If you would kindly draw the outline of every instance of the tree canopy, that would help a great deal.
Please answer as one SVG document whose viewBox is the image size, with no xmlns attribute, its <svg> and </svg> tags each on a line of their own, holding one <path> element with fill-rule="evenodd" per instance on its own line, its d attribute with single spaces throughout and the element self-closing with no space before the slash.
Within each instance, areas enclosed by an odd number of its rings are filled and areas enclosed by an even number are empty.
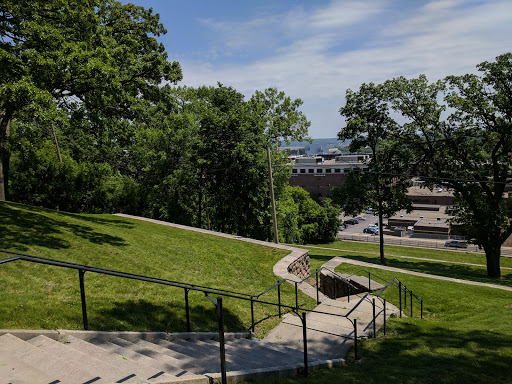
<svg viewBox="0 0 512 384">
<path fill-rule="evenodd" d="M 384 85 L 362 84 L 358 92 L 354 92 L 349 89 L 346 94 L 346 104 L 340 109 L 340 113 L 346 120 L 346 126 L 337 134 L 340 140 L 352 139 L 349 148 L 351 152 L 357 152 L 364 148 L 370 148 L 371 159 L 363 170 L 349 172 L 342 187 L 337 187 L 332 190 L 330 195 L 334 202 L 343 207 L 344 213 L 355 216 L 365 209 L 371 208 L 379 215 L 380 257 L 381 263 L 385 263 L 383 241 L 383 215 L 391 216 L 401 209 L 410 210 L 412 205 L 406 196 L 409 180 L 407 176 L 410 166 L 411 155 L 406 148 L 396 141 L 396 137 L 400 134 L 400 127 L 390 115 L 390 108 L 385 99 L 386 91 Z"/>
<path fill-rule="evenodd" d="M 488 276 L 500 277 L 500 247 L 512 233 L 512 197 L 505 194 L 506 186 L 512 179 L 512 52 L 497 57 L 495 62 L 484 62 L 476 66 L 480 74 L 453 76 L 431 83 L 424 75 L 411 79 L 400 77 L 389 80 L 378 86 L 362 86 L 361 91 L 368 94 L 368 90 L 377 87 L 381 89 L 372 106 L 374 113 L 391 108 L 395 114 L 392 120 L 388 120 L 389 114 L 374 123 L 382 129 L 393 127 L 392 133 L 388 138 L 375 135 L 374 127 L 368 124 L 369 119 L 365 104 L 356 106 L 353 115 L 349 115 L 348 128 L 352 123 L 360 130 L 342 132 L 344 138 L 354 137 L 357 142 L 366 143 L 373 137 L 377 138 L 377 154 L 380 148 L 387 154 L 395 152 L 388 147 L 401 148 L 398 164 L 403 164 L 405 159 L 416 167 L 416 175 L 422 176 L 427 185 L 432 188 L 441 184 L 454 191 L 455 205 L 451 211 L 454 215 L 452 222 L 461 225 L 468 237 L 485 250 Z M 348 107 L 352 102 L 354 93 L 350 91 L 347 98 Z M 351 111 L 344 107 L 341 112 Z M 402 173 L 393 171 L 397 176 Z"/>
<path fill-rule="evenodd" d="M 177 62 L 169 62 L 163 45 L 154 38 L 165 32 L 163 25 L 159 23 L 159 16 L 142 7 L 105 0 L 71 1 L 21 0 L 6 0 L 0 8 L 0 199 L 6 199 L 5 191 L 8 183 L 10 151 L 7 142 L 10 132 L 10 124 L 13 119 L 35 121 L 42 125 L 55 124 L 58 116 L 61 123 L 70 121 L 83 127 L 88 126 L 91 134 L 95 133 L 99 140 L 114 123 L 113 119 L 132 118 L 136 109 L 131 108 L 138 99 L 155 100 L 160 96 L 160 85 L 162 81 L 176 82 L 182 79 L 181 68 Z"/>
</svg>

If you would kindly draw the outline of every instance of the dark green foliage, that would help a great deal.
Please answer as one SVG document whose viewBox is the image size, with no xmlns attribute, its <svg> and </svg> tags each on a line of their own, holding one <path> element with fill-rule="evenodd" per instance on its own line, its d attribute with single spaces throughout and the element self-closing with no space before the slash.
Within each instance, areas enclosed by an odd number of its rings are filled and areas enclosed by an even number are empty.
<svg viewBox="0 0 512 384">
<path fill-rule="evenodd" d="M 161 97 L 159 84 L 163 81 L 177 82 L 182 78 L 180 64 L 168 62 L 164 47 L 151 35 L 158 36 L 166 31 L 159 22 L 159 16 L 144 8 L 108 0 L 71 1 L 7 0 L 0 8 L 0 95 L 0 199 L 5 199 L 5 190 L 8 184 L 9 162 L 10 153 L 7 144 L 10 134 L 9 123 L 31 109 L 29 121 L 45 119 L 46 110 L 62 109 L 71 119 L 71 132 L 78 127 L 81 132 L 80 137 L 89 145 L 94 144 L 102 152 L 105 145 L 111 146 L 115 142 L 122 146 L 126 137 L 114 134 L 124 125 L 122 118 L 133 118 L 137 108 L 130 108 L 140 99 L 157 100 Z M 75 147 L 72 151 L 88 151 L 81 144 L 74 139 Z"/>
<path fill-rule="evenodd" d="M 485 62 L 477 65 L 481 75 L 448 76 L 444 82 L 429 83 L 424 75 L 414 79 L 397 78 L 385 83 L 389 90 L 388 98 L 395 110 L 403 115 L 406 121 L 403 125 L 403 133 L 396 139 L 413 151 L 416 163 L 421 167 L 420 172 L 428 174 L 427 183 L 431 186 L 442 183 L 455 191 L 456 205 L 452 211 L 455 215 L 454 221 L 464 225 L 466 233 L 477 244 L 483 247 L 486 253 L 489 277 L 500 277 L 500 247 L 512 233 L 512 222 L 511 197 L 505 198 L 505 187 L 512 177 L 512 52 L 497 57 L 494 63 Z M 442 113 L 447 107 L 451 108 L 447 119 L 443 119 Z M 444 94 L 445 104 L 437 101 Z"/>
<path fill-rule="evenodd" d="M 295 187 L 287 186 L 277 204 L 277 211 L 280 241 L 288 243 L 306 244 L 307 243 L 324 243 L 334 240 L 338 231 L 340 223 L 338 218 L 339 214 L 339 209 L 332 205 L 330 200 L 328 199 L 321 205 L 313 200 L 307 191 L 300 187 Z"/>
<path fill-rule="evenodd" d="M 77 163 L 65 151 L 62 155 L 62 164 L 57 158 L 54 142 L 44 141 L 39 148 L 33 147 L 20 153 L 15 153 L 11 160 L 11 166 L 13 171 L 10 188 L 12 195 L 17 201 L 62 210 L 76 212 L 110 212 L 135 210 L 138 202 L 138 187 L 131 179 L 116 172 L 106 163 L 91 163 L 85 162 Z"/>
<path fill-rule="evenodd" d="M 408 175 L 412 157 L 412 153 L 396 139 L 400 132 L 400 127 L 390 115 L 389 106 L 385 99 L 387 90 L 383 85 L 362 84 L 358 93 L 347 89 L 346 104 L 340 110 L 340 114 L 346 119 L 347 124 L 338 135 L 339 140 L 351 139 L 350 151 L 356 152 L 368 147 L 372 156 L 364 172 L 352 172 L 348 174 L 344 186 L 334 189 L 331 194 L 331 198 L 342 207 L 346 214 L 355 216 L 365 209 L 373 208 L 379 217 L 379 227 L 383 228 L 382 221 L 383 215 L 390 216 L 402 209 L 411 210 L 412 204 L 407 198 L 406 194 L 409 184 Z M 384 263 L 383 230 L 379 233 L 381 245 L 381 262 Z"/>
<path fill-rule="evenodd" d="M 164 47 L 154 38 L 166 32 L 157 15 L 141 7 L 109 0 L 73 1 L 31 1 L 9 1 L 0 7 L 0 32 L 2 39 L 0 56 L 0 200 L 4 199 L 4 181 L 13 200 L 74 212 L 105 212 L 120 211 L 262 239 L 269 239 L 271 222 L 266 149 L 280 140 L 303 139 L 310 124 L 299 110 L 301 99 L 294 100 L 273 88 L 258 92 L 249 100 L 231 87 L 172 88 L 182 77 L 179 63 L 169 62 Z M 289 173 L 285 157 L 276 151 L 272 155 L 276 197 L 282 193 Z M 8 184 L 9 168 L 12 175 Z"/>
</svg>

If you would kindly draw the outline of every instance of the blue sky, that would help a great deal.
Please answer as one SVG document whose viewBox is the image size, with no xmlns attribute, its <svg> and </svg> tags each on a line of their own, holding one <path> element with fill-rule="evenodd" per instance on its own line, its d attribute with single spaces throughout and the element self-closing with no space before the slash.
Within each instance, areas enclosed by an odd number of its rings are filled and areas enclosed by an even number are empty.
<svg viewBox="0 0 512 384">
<path fill-rule="evenodd" d="M 168 33 L 160 39 L 164 44 L 171 60 L 180 61 L 185 79 L 179 84 L 189 86 L 214 85 L 218 82 L 232 86 L 248 98 L 256 91 L 275 86 L 293 98 L 301 98 L 304 102 L 302 110 L 311 122 L 310 136 L 314 138 L 335 137 L 344 123 L 338 112 L 348 88 L 355 90 L 364 82 L 381 82 L 397 76 L 415 77 L 424 73 L 432 81 L 449 75 L 476 72 L 475 65 L 483 61 L 492 61 L 496 56 L 512 50 L 512 0 L 473 1 L 469 0 L 442 0 L 428 1 L 412 0 L 308 1 L 262 0 L 258 1 L 232 0 L 218 1 L 132 0 L 132 2 L 159 13 Z"/>
</svg>

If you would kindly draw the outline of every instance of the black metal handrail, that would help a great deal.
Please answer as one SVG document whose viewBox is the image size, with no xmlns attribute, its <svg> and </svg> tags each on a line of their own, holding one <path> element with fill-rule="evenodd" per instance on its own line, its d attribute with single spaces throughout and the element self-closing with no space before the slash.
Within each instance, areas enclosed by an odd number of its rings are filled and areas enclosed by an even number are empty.
<svg viewBox="0 0 512 384">
<path fill-rule="evenodd" d="M 297 287 L 297 282 L 295 284 L 296 306 L 281 304 L 280 286 L 290 279 L 282 279 L 268 289 L 257 295 L 251 295 L 243 293 L 163 279 L 97 267 L 41 257 L 0 249 L 0 252 L 15 255 L 1 260 L 0 265 L 19 260 L 78 270 L 79 276 L 82 310 L 84 329 L 88 330 L 88 325 L 84 278 L 85 272 L 90 272 L 175 287 L 185 290 L 185 303 L 187 332 L 191 332 L 188 297 L 189 291 L 195 291 L 202 292 L 217 308 L 219 327 L 220 356 L 221 364 L 222 382 L 226 383 L 226 370 L 222 300 L 222 296 L 251 302 L 251 328 L 254 332 L 254 304 L 277 306 L 279 310 L 279 318 L 283 307 L 300 316 L 303 326 L 305 374 L 307 375 L 307 348 L 305 312 L 328 315 L 348 320 L 352 324 L 354 331 L 353 338 L 337 335 L 343 337 L 353 339 L 354 343 L 355 358 L 358 359 L 357 339 L 357 318 L 349 319 L 349 315 L 352 311 L 345 315 L 336 314 L 304 308 L 302 316 L 299 315 Z M 278 291 L 278 303 L 264 301 L 259 298 L 277 287 Z M 373 317 L 374 337 L 376 320 L 375 305 L 375 298 L 373 304 Z M 386 302 L 384 299 L 384 335 L 385 333 L 385 320 Z M 216 302 L 209 294 L 219 295 Z M 366 299 L 366 294 L 356 306 Z M 317 282 L 317 302 L 318 300 L 318 280 Z M 320 269 L 315 272 L 317 276 Z M 307 280 L 306 277 L 301 283 Z"/>
<path fill-rule="evenodd" d="M 423 299 L 419 296 L 413 293 L 412 290 L 408 289 L 406 285 L 401 282 L 398 278 L 395 277 L 388 282 L 387 282 L 386 286 L 380 290 L 376 297 L 382 300 L 380 297 L 383 292 L 391 285 L 398 288 L 399 294 L 399 307 L 400 317 L 402 317 L 402 291 L 404 294 L 404 310 L 407 306 L 407 293 L 410 297 L 410 316 L 413 317 L 413 307 L 412 302 L 413 296 L 420 304 L 420 318 L 423 319 Z M 386 281 L 386 280 L 378 276 L 371 272 L 362 269 L 349 276 L 353 276 L 363 272 L 364 273 L 368 274 L 368 277 L 370 280 L 370 276 Z M 394 283 L 398 281 L 398 284 Z"/>
<path fill-rule="evenodd" d="M 23 259 L 27 261 L 35 261 L 24 259 L 25 258 L 35 259 L 40 260 L 40 264 L 45 264 L 66 267 L 72 269 L 78 269 L 115 276 L 128 278 L 147 277 L 146 276 L 112 270 L 80 264 L 59 260 L 44 258 L 27 254 L 0 249 L 0 252 L 16 255 L 16 257 L 4 259 L 0 260 L 0 264 L 3 263 L 19 259 Z M 250 297 L 251 295 L 243 293 L 193 284 L 181 282 L 158 278 L 151 277 L 152 282 L 162 281 L 163 282 L 170 283 L 165 285 L 173 285 L 182 288 L 188 287 L 192 290 L 199 290 L 203 289 L 215 294 L 221 292 Z"/>
</svg>

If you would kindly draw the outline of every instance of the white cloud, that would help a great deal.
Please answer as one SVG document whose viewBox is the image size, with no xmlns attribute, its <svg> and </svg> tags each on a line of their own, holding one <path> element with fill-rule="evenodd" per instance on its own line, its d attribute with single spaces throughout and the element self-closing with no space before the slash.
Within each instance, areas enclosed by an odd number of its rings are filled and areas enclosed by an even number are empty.
<svg viewBox="0 0 512 384">
<path fill-rule="evenodd" d="M 312 122 L 311 137 L 334 137 L 343 123 L 338 114 L 347 88 L 357 89 L 362 82 L 380 82 L 399 75 L 414 76 L 424 73 L 433 81 L 447 75 L 475 72 L 475 64 L 512 50 L 512 3 L 507 0 L 497 0 L 489 3 L 471 3 L 460 1 L 434 1 L 400 14 L 391 15 L 383 2 L 333 2 L 326 7 L 307 14 L 302 8 L 297 7 L 282 15 L 274 15 L 269 19 L 256 18 L 247 22 L 219 23 L 211 20 L 203 24 L 220 38 L 231 35 L 225 42 L 216 41 L 227 49 L 248 49 L 253 45 L 268 43 L 276 49 L 246 64 L 215 64 L 181 59 L 184 75 L 184 84 L 196 86 L 204 84 L 215 85 L 217 81 L 231 85 L 248 97 L 256 90 L 274 86 L 295 98 L 300 97 L 304 102 L 303 110 Z M 354 47 L 344 48 L 345 42 L 352 43 L 346 36 L 355 26 L 365 33 L 366 39 Z M 288 36 L 295 36 L 289 41 Z"/>
<path fill-rule="evenodd" d="M 363 21 L 372 15 L 380 12 L 384 3 L 383 1 L 333 1 L 330 5 L 313 13 L 309 21 L 311 27 L 321 29 L 330 29 L 350 26 Z"/>
</svg>

